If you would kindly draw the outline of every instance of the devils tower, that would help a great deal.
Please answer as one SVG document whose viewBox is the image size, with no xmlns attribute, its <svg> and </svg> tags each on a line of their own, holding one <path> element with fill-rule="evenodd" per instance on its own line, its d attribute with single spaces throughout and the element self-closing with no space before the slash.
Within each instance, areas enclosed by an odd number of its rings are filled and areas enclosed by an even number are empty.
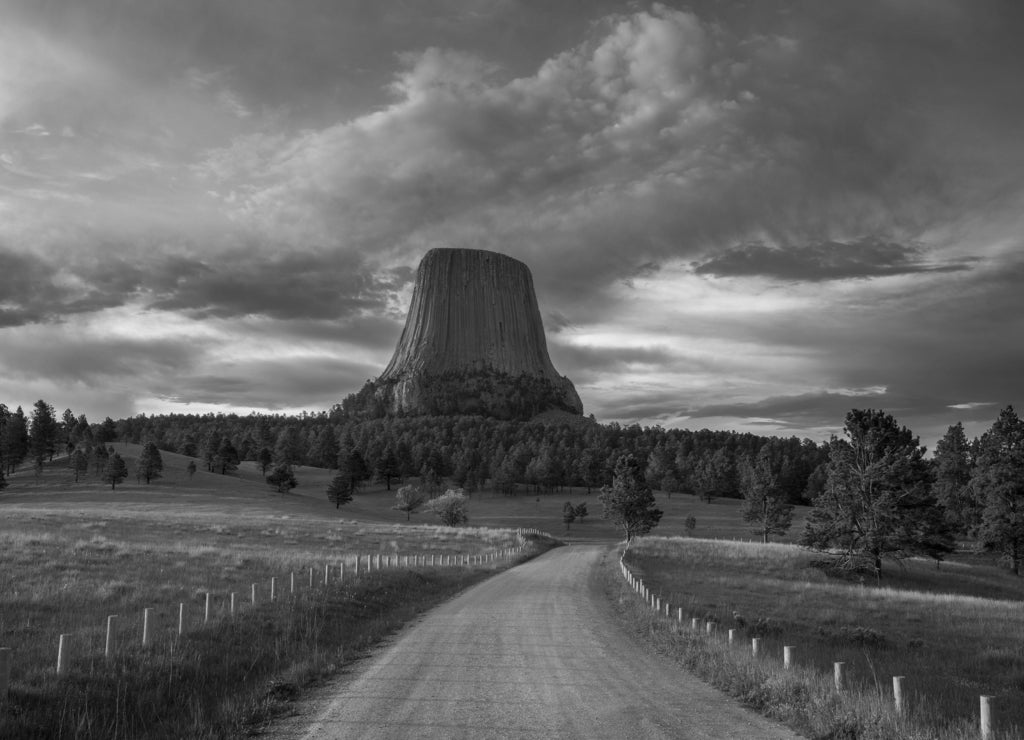
<svg viewBox="0 0 1024 740">
<path fill-rule="evenodd" d="M 352 400 L 358 412 L 364 416 L 474 414 L 507 419 L 527 419 L 543 411 L 556 410 L 582 415 L 582 405 L 571 380 L 558 374 L 550 360 L 530 269 L 523 263 L 500 253 L 468 249 L 432 249 L 425 255 L 418 268 L 412 300 L 404 328 L 393 357 L 379 379 L 371 382 Z"/>
</svg>

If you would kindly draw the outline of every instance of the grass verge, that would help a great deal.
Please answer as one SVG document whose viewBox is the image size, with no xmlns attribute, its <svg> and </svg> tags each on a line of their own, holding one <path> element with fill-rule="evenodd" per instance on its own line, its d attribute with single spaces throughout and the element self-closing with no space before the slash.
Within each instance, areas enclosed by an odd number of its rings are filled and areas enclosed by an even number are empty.
<svg viewBox="0 0 1024 740">
<path fill-rule="evenodd" d="M 996 738 L 1020 738 L 1024 705 L 1024 616 L 1020 599 L 1005 598 L 1022 592 L 1022 585 L 1010 576 L 982 566 L 944 565 L 948 573 L 939 581 L 928 565 L 912 563 L 899 574 L 900 588 L 879 588 L 831 579 L 813 565 L 814 556 L 792 546 L 646 537 L 631 548 L 626 561 L 632 572 L 672 607 L 671 618 L 655 615 L 622 579 L 616 563 L 607 570 L 608 587 L 625 626 L 644 641 L 747 704 L 813 738 L 939 738 L 945 740 L 978 737 L 978 696 L 984 694 L 995 696 Z M 891 676 L 904 674 L 907 709 L 898 715 L 893 707 Z M 847 690 L 836 693 L 831 675 L 834 661 L 846 663 Z M 796 666 L 788 670 L 782 667 L 782 645 L 795 645 Z M 976 596 L 980 583 L 995 583 L 1000 600 Z M 751 637 L 762 640 L 761 657 L 751 656 Z M 712 638 L 703 630 L 706 620 L 719 624 Z M 725 634 L 735 628 L 735 644 L 729 647 Z M 689 629 L 692 616 L 699 620 L 699 631 Z M 685 621 L 676 621 L 681 606 Z"/>
</svg>

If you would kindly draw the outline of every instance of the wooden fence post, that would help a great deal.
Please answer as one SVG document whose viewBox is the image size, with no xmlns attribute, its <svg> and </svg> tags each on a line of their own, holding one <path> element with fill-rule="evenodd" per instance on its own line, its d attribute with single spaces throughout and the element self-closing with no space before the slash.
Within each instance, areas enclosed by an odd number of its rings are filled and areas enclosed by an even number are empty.
<svg viewBox="0 0 1024 740">
<path fill-rule="evenodd" d="M 784 648 L 784 668 L 789 669 L 793 667 L 795 646 L 787 645 Z"/>
<path fill-rule="evenodd" d="M 230 596 L 230 604 L 229 608 L 231 616 L 234 617 L 236 612 L 236 593 L 231 591 Z"/>
<path fill-rule="evenodd" d="M 691 618 L 691 629 L 696 632 L 699 628 L 699 619 L 695 617 Z"/>
<path fill-rule="evenodd" d="M 325 563 L 324 578 L 324 586 L 329 586 L 329 579 L 330 567 L 328 563 Z"/>
<path fill-rule="evenodd" d="M 345 564 L 343 561 L 340 563 L 339 584 L 343 584 L 345 577 Z"/>
<path fill-rule="evenodd" d="M 728 643 L 731 647 L 734 643 L 736 630 L 732 628 L 728 630 Z"/>
<path fill-rule="evenodd" d="M 706 633 L 709 635 L 713 635 L 716 631 L 717 623 L 713 621 L 706 621 Z"/>
<path fill-rule="evenodd" d="M 761 645 L 761 638 L 752 638 L 751 644 L 752 648 L 752 656 L 756 658 L 759 654 Z"/>
<path fill-rule="evenodd" d="M 314 568 L 310 566 L 309 571 L 309 587 L 311 590 L 314 586 Z"/>
<path fill-rule="evenodd" d="M 980 698 L 980 734 L 981 740 L 991 740 L 993 730 L 992 705 L 993 696 L 983 695 Z"/>
<path fill-rule="evenodd" d="M 3 647 L 0 650 L 0 705 L 2 705 L 8 696 L 9 690 L 12 659 L 12 652 L 11 648 Z"/>
<path fill-rule="evenodd" d="M 256 584 L 252 582 L 251 587 L 251 604 L 254 605 L 256 604 Z"/>
<path fill-rule="evenodd" d="M 295 574 L 293 570 L 290 574 L 290 594 L 295 594 Z"/>
<path fill-rule="evenodd" d="M 277 581 L 276 577 L 271 577 L 270 590 L 270 601 L 272 602 L 276 601 Z"/>
<path fill-rule="evenodd" d="M 845 688 L 845 662 L 834 662 L 834 684 L 837 692 L 842 692 Z"/>
<path fill-rule="evenodd" d="M 145 646 L 149 645 L 151 641 L 151 623 L 154 621 L 152 617 L 153 608 L 144 608 L 143 613 L 143 624 L 142 645 Z"/>
<path fill-rule="evenodd" d="M 185 606 L 184 602 L 179 602 L 178 629 L 178 635 L 180 636 L 184 633 Z"/>
<path fill-rule="evenodd" d="M 114 648 L 114 624 L 117 618 L 117 615 L 108 615 L 106 623 L 105 648 L 104 653 L 104 657 L 108 659 L 113 656 Z"/>
<path fill-rule="evenodd" d="M 58 675 L 64 674 L 66 672 L 68 657 L 68 652 L 70 649 L 70 634 L 60 634 L 59 639 L 57 664 L 56 671 Z"/>
<path fill-rule="evenodd" d="M 903 676 L 893 676 L 893 691 L 895 708 L 897 713 L 902 713 L 904 709 L 904 698 L 903 685 L 905 677 Z"/>
<path fill-rule="evenodd" d="M 209 623 L 210 616 L 211 596 L 209 592 L 205 592 L 204 617 L 204 625 Z"/>
</svg>

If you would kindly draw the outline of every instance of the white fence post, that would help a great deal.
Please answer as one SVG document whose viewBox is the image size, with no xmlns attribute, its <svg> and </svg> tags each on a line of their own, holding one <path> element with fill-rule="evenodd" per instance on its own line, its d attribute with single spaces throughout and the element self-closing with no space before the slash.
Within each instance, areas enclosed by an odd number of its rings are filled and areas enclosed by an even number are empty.
<svg viewBox="0 0 1024 740">
<path fill-rule="evenodd" d="M 229 608 L 231 617 L 234 617 L 236 612 L 236 593 L 231 591 L 230 596 L 230 606 Z"/>
<path fill-rule="evenodd" d="M 58 653 L 56 672 L 60 675 L 66 672 L 68 656 L 68 652 L 70 649 L 70 634 L 60 634 L 59 638 Z"/>
<path fill-rule="evenodd" d="M 905 676 L 893 676 L 893 687 L 894 703 L 897 713 L 901 713 L 904 709 L 904 696 L 903 687 Z"/>
<path fill-rule="evenodd" d="M 271 577 L 270 592 L 270 601 L 272 602 L 276 601 L 277 581 L 276 577 Z"/>
<path fill-rule="evenodd" d="M 787 645 L 784 648 L 784 668 L 789 669 L 793 666 L 795 646 Z"/>
<path fill-rule="evenodd" d="M 758 657 L 760 650 L 761 642 L 761 638 L 753 638 L 751 643 L 752 647 L 752 657 Z"/>
<path fill-rule="evenodd" d="M 117 618 L 117 615 L 108 615 L 106 623 L 106 629 L 105 644 L 104 657 L 108 659 L 112 657 L 114 650 L 114 624 Z"/>
<path fill-rule="evenodd" d="M 980 734 L 981 740 L 991 740 L 993 730 L 992 711 L 992 696 L 982 695 L 980 698 Z"/>
<path fill-rule="evenodd" d="M 845 662 L 834 662 L 834 684 L 837 692 L 842 692 L 845 688 Z"/>
<path fill-rule="evenodd" d="M 179 602 L 178 627 L 178 635 L 180 636 L 184 633 L 185 606 L 184 602 Z"/>
<path fill-rule="evenodd" d="M 209 592 L 205 592 L 204 618 L 204 624 L 207 624 L 209 622 L 210 616 L 211 596 Z"/>
<path fill-rule="evenodd" d="M 142 645 L 146 646 L 150 644 L 151 632 L 150 628 L 151 624 L 151 616 L 154 608 L 144 608 L 143 613 L 143 622 Z"/>
</svg>

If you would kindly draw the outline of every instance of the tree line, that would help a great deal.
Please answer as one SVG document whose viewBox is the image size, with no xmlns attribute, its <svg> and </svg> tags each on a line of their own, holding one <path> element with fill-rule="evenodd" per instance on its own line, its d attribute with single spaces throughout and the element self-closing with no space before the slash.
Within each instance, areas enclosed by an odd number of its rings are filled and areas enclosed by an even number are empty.
<svg viewBox="0 0 1024 740">
<path fill-rule="evenodd" d="M 550 492 L 573 486 L 595 489 L 610 483 L 618 456 L 629 453 L 637 459 L 650 486 L 671 493 L 692 493 L 709 500 L 719 497 L 740 497 L 745 462 L 764 454 L 776 468 L 776 481 L 790 503 L 809 503 L 820 489 L 827 447 L 805 439 L 763 437 L 751 434 L 703 430 L 695 431 L 596 423 L 592 418 L 560 423 L 504 421 L 476 416 L 428 416 L 359 420 L 335 407 L 332 411 L 295 416 L 273 415 L 142 415 L 115 422 L 118 438 L 134 442 L 153 441 L 162 449 L 201 459 L 210 471 L 228 472 L 242 460 L 256 461 L 266 475 L 280 465 L 311 465 L 338 470 L 340 453 L 347 446 L 356 451 L 368 475 L 387 483 L 416 476 L 434 487 L 446 479 L 470 493 L 489 486 L 510 496 L 523 491 Z"/>
</svg>

